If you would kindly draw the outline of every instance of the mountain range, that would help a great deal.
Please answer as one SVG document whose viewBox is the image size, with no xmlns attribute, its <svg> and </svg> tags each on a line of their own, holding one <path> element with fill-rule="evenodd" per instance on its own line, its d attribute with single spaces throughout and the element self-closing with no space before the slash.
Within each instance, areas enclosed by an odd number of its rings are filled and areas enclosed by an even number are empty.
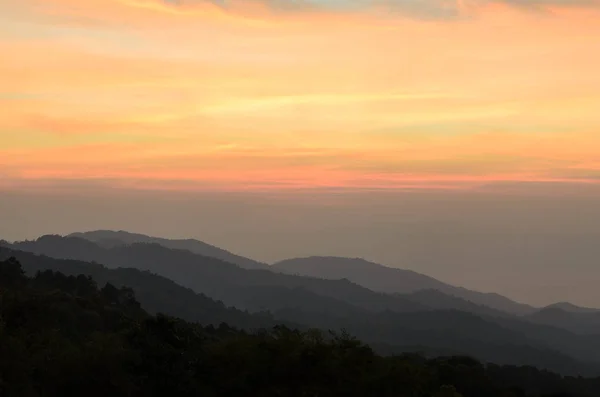
<svg viewBox="0 0 600 397">
<path fill-rule="evenodd" d="M 154 243 L 167 248 L 186 250 L 196 254 L 219 259 L 237 265 L 242 268 L 249 269 L 273 270 L 277 272 L 307 276 L 334 280 L 345 279 L 375 291 L 386 293 L 399 293 L 404 294 L 424 290 L 435 290 L 470 301 L 477 304 L 514 314 L 527 314 L 532 313 L 536 310 L 531 306 L 515 302 L 503 296 L 493 293 L 483 293 L 449 285 L 431 277 L 408 270 L 387 267 L 361 259 L 330 257 L 315 257 L 290 259 L 276 263 L 271 266 L 230 252 L 195 239 L 186 239 L 174 240 L 121 231 L 98 230 L 94 231 L 73 233 L 67 236 L 91 241 L 104 248 L 111 248 L 139 243 Z"/>
<path fill-rule="evenodd" d="M 389 268 L 359 259 L 315 257 L 282 261 L 270 267 L 214 247 L 213 252 L 238 258 L 236 263 L 192 251 L 188 245 L 199 251 L 204 244 L 195 240 L 176 240 L 177 248 L 167 246 L 168 240 L 120 232 L 101 231 L 67 236 L 44 236 L 36 240 L 13 243 L 1 242 L 0 256 L 16 256 L 28 271 L 51 269 L 70 274 L 88 274 L 112 282 L 133 287 L 145 310 L 169 313 L 193 321 L 217 323 L 223 318 L 234 318 L 228 321 L 252 328 L 276 322 L 328 329 L 346 329 L 366 341 L 387 351 L 453 351 L 469 354 L 480 359 L 504 363 L 534 365 L 567 373 L 600 373 L 600 329 L 595 310 L 563 304 L 540 309 L 514 302 L 495 294 L 486 294 L 448 285 L 432 278 L 410 271 Z"/>
<path fill-rule="evenodd" d="M 328 332 L 259 315 L 240 312 L 185 289 L 164 278 L 135 269 L 109 269 L 97 264 L 49 258 L 3 248 L 0 252 L 0 353 L 0 395 L 5 396 L 146 396 L 314 396 L 377 397 L 417 396 L 428 397 L 597 397 L 600 390 L 600 377 L 571 377 L 528 366 L 501 365 L 481 362 L 450 349 L 429 349 L 427 354 L 408 353 L 389 355 L 396 349 L 381 344 L 368 346 L 347 332 Z M 544 361 L 560 358 L 557 354 L 518 347 L 505 346 L 502 352 L 512 360 L 523 359 L 523 353 Z M 192 320 L 156 312 L 157 307 L 190 316 Z M 416 313 L 409 318 L 415 324 L 422 324 L 422 314 Z M 1 257 L 5 254 L 20 255 L 21 259 Z M 258 324 L 260 329 L 248 330 L 249 324 Z M 569 359 L 561 357 L 563 369 Z M 490 337 L 501 337 L 502 333 L 494 332 Z M 405 353 L 409 347 L 395 348 Z M 270 326 L 269 320 L 276 321 L 278 325 Z M 217 320 L 227 321 L 215 326 Z M 182 306 L 183 299 L 191 299 Z"/>
<path fill-rule="evenodd" d="M 336 257 L 310 257 L 285 260 L 274 264 L 273 269 L 289 274 L 293 274 L 330 279 L 337 279 L 342 277 L 376 291 L 388 293 L 411 293 L 423 290 L 436 290 L 445 294 L 461 298 L 479 305 L 484 305 L 491 308 L 513 314 L 529 314 L 536 310 L 531 306 L 515 302 L 503 296 L 493 293 L 482 293 L 450 285 L 430 277 L 408 270 L 393 268 L 388 267 L 358 258 L 353 259 Z"/>
</svg>

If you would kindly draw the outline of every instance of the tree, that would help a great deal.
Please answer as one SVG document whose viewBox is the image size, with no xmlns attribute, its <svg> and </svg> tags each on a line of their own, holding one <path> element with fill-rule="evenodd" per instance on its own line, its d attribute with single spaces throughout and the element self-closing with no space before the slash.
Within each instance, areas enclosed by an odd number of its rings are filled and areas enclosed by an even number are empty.
<svg viewBox="0 0 600 397">
<path fill-rule="evenodd" d="M 440 386 L 440 390 L 432 397 L 463 397 L 460 393 L 459 394 L 454 386 L 446 385 Z"/>
<path fill-rule="evenodd" d="M 12 288 L 24 285 L 28 281 L 23 270 L 20 263 L 13 256 L 7 260 L 0 262 L 0 287 L 5 288 Z"/>
</svg>

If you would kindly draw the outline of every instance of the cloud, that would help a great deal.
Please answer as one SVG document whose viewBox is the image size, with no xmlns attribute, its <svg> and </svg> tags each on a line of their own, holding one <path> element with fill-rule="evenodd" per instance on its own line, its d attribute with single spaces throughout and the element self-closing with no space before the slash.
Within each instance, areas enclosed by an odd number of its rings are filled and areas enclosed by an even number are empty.
<svg viewBox="0 0 600 397">
<path fill-rule="evenodd" d="M 0 117 L 0 178 L 21 181 L 89 179 L 139 186 L 164 186 L 168 180 L 172 189 L 193 189 L 195 185 L 246 189 L 268 187 L 342 187 L 356 189 L 456 186 L 462 188 L 500 180 L 598 183 L 599 156 L 600 53 L 594 51 L 599 33 L 598 14 L 592 8 L 566 10 L 560 1 L 501 0 L 504 5 L 479 10 L 469 23 L 433 23 L 424 19 L 450 21 L 492 1 L 378 0 L 368 2 L 235 0 L 218 3 L 206 0 L 89 0 L 84 7 L 73 7 L 74 0 L 23 0 L 23 12 L 8 15 L 15 23 L 0 35 L 0 52 L 12 55 L 0 64 L 0 101 L 3 107 Z M 72 13 L 83 18 L 92 15 L 111 23 L 107 26 L 72 29 L 47 17 Z M 557 12 L 549 18 L 536 12 L 542 4 Z M 591 6 L 594 2 L 571 2 L 567 5 Z M 524 4 L 535 12 L 522 12 Z"/>
<path fill-rule="evenodd" d="M 586 6 L 596 7 L 600 5 L 600 3 L 596 0 L 499 0 L 499 2 L 524 6 L 536 7 L 541 6 L 550 6 L 573 7 L 588 7 Z"/>
<path fill-rule="evenodd" d="M 600 0 L 244 0 L 244 2 L 261 5 L 273 11 L 344 11 L 353 12 L 373 9 L 390 12 L 396 12 L 413 17 L 428 19 L 452 19 L 473 14 L 480 8 L 495 4 L 501 4 L 541 10 L 551 7 L 600 7 Z M 240 0 L 162 0 L 165 4 L 177 7 L 183 7 L 195 5 L 202 3 L 211 3 L 221 8 L 226 9 L 234 7 L 240 4 Z"/>
</svg>

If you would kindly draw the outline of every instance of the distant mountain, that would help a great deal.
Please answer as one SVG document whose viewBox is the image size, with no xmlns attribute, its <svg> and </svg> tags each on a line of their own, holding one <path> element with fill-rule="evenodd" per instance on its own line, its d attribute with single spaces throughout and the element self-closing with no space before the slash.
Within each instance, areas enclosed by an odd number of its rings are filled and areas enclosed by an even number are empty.
<svg viewBox="0 0 600 397">
<path fill-rule="evenodd" d="M 269 265 L 244 257 L 234 254 L 230 252 L 195 239 L 168 239 L 121 231 L 99 230 L 95 231 L 71 233 L 68 237 L 76 237 L 88 240 L 106 248 L 112 248 L 121 245 L 129 245 L 137 243 L 153 243 L 161 245 L 168 248 L 187 250 L 196 254 L 216 258 L 239 266 L 248 269 L 270 269 Z"/>
<path fill-rule="evenodd" d="M 511 316 L 511 314 L 482 305 L 477 304 L 462 298 L 440 292 L 439 290 L 421 290 L 408 294 L 401 295 L 414 302 L 424 305 L 433 309 L 442 310 L 458 310 L 483 316 L 498 317 L 502 318 L 504 317 Z"/>
<path fill-rule="evenodd" d="M 543 309 L 559 309 L 571 313 L 600 313 L 600 309 L 590 308 L 577 306 L 572 304 L 568 302 L 560 302 L 548 306 Z"/>
<path fill-rule="evenodd" d="M 62 259 L 72 259 L 100 263 L 110 267 L 132 267 L 161 275 L 195 291 L 241 309 L 254 310 L 256 298 L 252 294 L 259 290 L 250 287 L 272 288 L 279 287 L 290 289 L 302 288 L 322 298 L 331 298 L 369 311 L 381 311 L 388 310 L 399 312 L 426 310 L 430 308 L 404 297 L 375 292 L 347 280 L 331 280 L 282 274 L 266 270 L 248 270 L 212 257 L 201 256 L 186 250 L 170 249 L 158 244 L 138 243 L 105 248 L 82 238 L 47 235 L 33 241 L 18 242 L 9 246 L 14 249 L 40 254 Z M 303 302 L 298 300 L 298 305 L 302 306 Z M 322 307 L 329 307 L 329 302 Z"/>
<path fill-rule="evenodd" d="M 344 278 L 378 292 L 408 294 L 423 290 L 437 290 L 445 294 L 461 298 L 477 305 L 482 305 L 496 310 L 518 315 L 533 313 L 536 309 L 528 305 L 515 302 L 503 296 L 493 293 L 482 293 L 450 285 L 430 277 L 408 270 L 387 267 L 382 265 L 357 258 L 327 257 L 309 257 L 285 260 L 272 265 L 273 270 L 279 271 L 288 274 L 293 274 L 330 279 L 340 279 Z"/>
<path fill-rule="evenodd" d="M 527 320 L 535 323 L 540 324 L 563 328 L 579 334 L 593 334 L 600 335 L 600 312 L 594 311 L 573 312 L 564 310 L 554 305 L 553 306 L 545 308 L 527 316 Z"/>
<path fill-rule="evenodd" d="M 529 334 L 543 332 L 547 328 L 531 325 L 531 331 L 501 325 L 473 314 L 453 310 L 409 312 L 401 313 L 390 311 L 371 312 L 357 307 L 351 307 L 343 301 L 331 297 L 321 301 L 318 296 L 303 288 L 265 287 L 256 286 L 240 288 L 259 291 L 249 295 L 256 300 L 255 305 L 267 305 L 272 314 L 250 314 L 234 309 L 228 309 L 220 303 L 198 294 L 158 275 L 136 269 L 110 269 L 100 265 L 79 261 L 51 258 L 0 247 L 0 261 L 14 255 L 22 263 L 24 268 L 30 274 L 48 269 L 62 272 L 68 275 L 86 274 L 91 276 L 100 283 L 109 282 L 117 286 L 129 286 L 134 290 L 143 308 L 152 312 L 160 312 L 207 324 L 213 324 L 222 321 L 245 328 L 267 326 L 273 322 L 293 324 L 336 330 L 345 329 L 352 334 L 379 346 L 388 346 L 387 352 L 416 351 L 444 351 L 461 352 L 486 361 L 495 361 L 499 363 L 531 365 L 555 370 L 567 374 L 578 374 L 591 375 L 600 373 L 600 367 L 596 363 L 584 362 L 585 354 L 578 361 L 566 350 L 573 349 L 576 353 L 580 349 L 596 350 L 598 343 L 591 339 L 582 338 L 564 331 L 558 335 L 565 342 L 556 349 L 543 339 L 532 338 Z M 270 274 L 278 277 L 303 279 L 299 277 L 277 275 L 271 272 L 244 270 L 228 265 L 247 274 Z M 141 244 L 128 247 L 117 247 L 126 250 L 138 248 L 169 250 L 156 245 Z M 194 255 L 185 251 L 174 251 L 180 254 Z M 330 310 L 343 312 L 332 316 Z M 135 256 L 135 252 L 130 251 L 130 259 Z M 173 257 L 169 264 L 178 263 Z M 320 280 L 325 285 L 333 283 Z M 308 301 L 308 306 L 300 304 Z"/>
<path fill-rule="evenodd" d="M 28 240 L 17 242 L 10 244 L 6 242 L 0 242 L 1 245 L 9 248 L 44 255 L 55 258 L 62 259 L 74 259 L 89 262 L 105 263 L 108 258 L 106 250 L 95 243 L 81 238 L 67 238 L 57 235 L 47 235 L 34 240 Z"/>
</svg>

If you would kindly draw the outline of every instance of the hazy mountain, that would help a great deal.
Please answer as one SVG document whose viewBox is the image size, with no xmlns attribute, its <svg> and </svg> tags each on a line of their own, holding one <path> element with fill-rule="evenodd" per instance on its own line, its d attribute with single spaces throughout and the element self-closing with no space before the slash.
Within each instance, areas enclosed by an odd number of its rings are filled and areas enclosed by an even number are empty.
<svg viewBox="0 0 600 397">
<path fill-rule="evenodd" d="M 542 324 L 547 325 L 564 328 L 576 333 L 583 334 L 600 334 L 600 312 L 571 312 L 563 310 L 557 307 L 549 307 L 538 311 L 526 317 L 528 321 L 534 322 L 538 324 Z"/>
<path fill-rule="evenodd" d="M 110 282 L 118 286 L 130 286 L 136 293 L 143 308 L 152 312 L 161 312 L 204 323 L 216 323 L 223 321 L 246 328 L 268 325 L 275 321 L 336 330 L 345 329 L 355 335 L 380 346 L 388 345 L 388 352 L 411 351 L 444 351 L 461 352 L 486 361 L 495 361 L 499 363 L 532 365 L 556 370 L 568 374 L 596 374 L 600 372 L 599 365 L 576 360 L 561 344 L 558 349 L 549 345 L 542 339 L 536 339 L 518 330 L 500 325 L 472 314 L 452 310 L 403 313 L 388 311 L 374 313 L 358 308 L 348 308 L 347 304 L 332 298 L 320 301 L 318 296 L 300 288 L 270 287 L 245 287 L 259 290 L 258 294 L 252 294 L 258 305 L 265 303 L 271 306 L 272 316 L 251 314 L 227 308 L 221 304 L 157 275 L 135 269 L 109 269 L 103 266 L 79 261 L 51 258 L 4 248 L 0 250 L 0 260 L 10 256 L 16 256 L 30 274 L 47 269 L 55 270 L 72 275 L 84 274 L 92 276 L 100 283 Z M 594 343 L 565 331 L 560 335 L 564 341 L 580 349 L 595 349 Z M 323 302 L 327 302 L 334 310 L 349 309 L 338 316 L 331 316 Z M 301 308 L 297 302 L 315 301 Z M 532 329 L 544 330 L 544 327 L 532 325 Z M 278 289 L 287 290 L 282 295 Z M 145 247 L 157 247 L 152 244 Z M 246 271 L 251 273 L 260 271 Z"/>
<path fill-rule="evenodd" d="M 453 342 L 447 338 L 445 323 L 438 324 L 443 336 L 433 343 L 443 347 L 412 346 L 398 347 L 380 343 L 371 345 L 385 354 L 420 351 L 438 358 L 428 359 L 420 354 L 403 354 L 390 357 L 377 356 L 370 347 L 347 333 L 331 333 L 321 330 L 281 326 L 249 332 L 223 324 L 206 327 L 163 314 L 150 316 L 129 286 L 119 288 L 83 274 L 69 275 L 53 270 L 44 270 L 28 277 L 22 273 L 23 267 L 17 260 L 0 258 L 0 285 L 2 329 L 0 367 L 2 396 L 60 396 L 71 395 L 102 396 L 249 396 L 301 395 L 394 397 L 398 395 L 488 397 L 596 397 L 600 388 L 599 378 L 566 377 L 530 366 L 523 367 L 481 363 L 446 345 Z M 511 344 L 499 347 L 480 339 L 499 340 L 506 333 L 463 315 L 467 327 L 476 329 L 482 337 L 470 342 L 466 349 L 507 359 L 555 366 L 567 373 L 594 373 L 598 369 L 552 351 Z M 406 316 L 406 323 L 419 325 L 398 330 L 404 335 L 427 335 L 432 329 L 423 322 L 432 313 L 417 314 Z M 99 269 L 97 265 L 38 257 L 26 253 L 29 261 L 61 266 L 68 262 L 67 268 Z M 449 324 L 460 319 L 449 312 L 436 317 Z M 202 308 L 217 308 L 217 312 L 235 312 L 212 302 Z M 102 268 L 106 275 L 119 272 Z M 134 269 L 124 269 L 130 274 L 141 273 Z M 447 332 L 461 331 L 460 326 Z M 244 317 L 257 317 L 236 312 Z M 147 273 L 142 279 L 153 278 Z"/>
<path fill-rule="evenodd" d="M 186 250 L 170 249 L 158 244 L 137 243 L 130 245 L 122 245 L 111 248 L 103 248 L 87 240 L 79 238 L 48 235 L 33 241 L 19 242 L 12 244 L 12 248 L 58 258 L 98 262 L 110 267 L 132 267 L 156 273 L 194 290 L 242 309 L 254 309 L 252 292 L 257 291 L 249 287 L 284 287 L 288 289 L 301 288 L 320 296 L 336 299 L 367 310 L 376 311 L 390 310 L 399 312 L 427 310 L 428 307 L 401 296 L 394 296 L 373 291 L 347 280 L 331 280 L 282 274 L 266 270 L 254 270 L 244 269 L 216 258 L 198 255 Z"/>
<path fill-rule="evenodd" d="M 244 306 L 253 311 L 268 311 L 274 313 L 289 309 L 301 311 L 307 313 L 311 316 L 315 314 L 321 314 L 337 320 L 341 318 L 359 318 L 368 316 L 370 312 L 368 309 L 364 309 L 339 299 L 318 295 L 304 288 L 297 287 L 291 288 L 276 286 L 257 286 L 253 287 L 242 287 L 244 291 Z M 305 324 L 312 324 L 308 320 Z"/>
<path fill-rule="evenodd" d="M 108 249 L 83 238 L 52 236 L 44 236 L 36 240 L 14 243 L 14 248 L 54 257 L 101 263 L 113 267 L 132 267 L 153 272 L 173 280 L 180 284 L 236 307 L 253 311 L 294 308 L 312 312 L 316 310 L 335 317 L 351 315 L 357 316 L 359 310 L 379 311 L 390 310 L 397 312 L 452 309 L 474 313 L 494 320 L 498 317 L 506 317 L 506 312 L 475 303 L 451 294 L 457 290 L 436 280 L 413 272 L 387 268 L 361 260 L 349 260 L 353 265 L 368 276 L 371 268 L 391 272 L 390 279 L 413 280 L 421 286 L 433 286 L 439 289 L 418 290 L 408 294 L 390 294 L 377 293 L 346 280 L 331 280 L 282 274 L 268 271 L 247 270 L 219 260 L 194 254 L 186 250 L 172 250 L 157 244 L 119 244 Z M 599 333 L 596 321 L 594 317 L 575 319 L 567 315 L 549 315 L 545 312 L 523 319 L 534 323 L 558 327 L 582 334 Z M 405 282 L 405 289 L 416 287 Z M 445 288 L 451 292 L 447 294 L 439 291 Z M 341 260 L 342 264 L 347 263 L 343 258 L 333 258 Z"/>
<path fill-rule="evenodd" d="M 19 250 L 48 256 L 60 259 L 73 259 L 90 262 L 105 263 L 108 259 L 107 250 L 92 242 L 81 238 L 67 238 L 57 235 L 47 235 L 34 240 L 29 240 L 17 242 L 10 244 L 6 242 L 0 243 L 4 246 Z"/>
<path fill-rule="evenodd" d="M 518 303 L 495 293 L 482 293 L 450 285 L 430 277 L 408 270 L 387 267 L 382 265 L 357 258 L 325 257 L 308 257 L 285 260 L 274 264 L 272 269 L 289 274 L 293 274 L 330 279 L 338 279 L 345 278 L 373 290 L 388 293 L 411 293 L 421 290 L 437 290 L 446 294 L 461 298 L 471 302 L 504 312 L 521 315 L 534 312 L 535 308 L 525 304 Z"/>
<path fill-rule="evenodd" d="M 596 335 L 600 334 L 600 310 L 596 309 L 577 306 L 567 302 L 559 302 L 540 309 L 524 317 L 528 321 L 540 324 L 563 328 L 579 334 L 589 334 Z"/>
<path fill-rule="evenodd" d="M 230 252 L 195 239 L 168 239 L 155 237 L 123 231 L 98 230 L 96 231 L 71 233 L 68 237 L 79 237 L 93 242 L 105 248 L 110 248 L 122 245 L 128 245 L 138 243 L 155 243 L 168 248 L 188 250 L 194 253 L 205 256 L 217 258 L 227 262 L 235 264 L 243 268 L 252 269 L 267 269 L 271 268 L 267 264 L 234 254 Z"/>
<path fill-rule="evenodd" d="M 600 313 L 600 309 L 582 307 L 574 305 L 568 302 L 560 302 L 548 306 L 543 309 L 559 309 L 571 313 Z"/>
<path fill-rule="evenodd" d="M 488 307 L 483 305 L 479 305 L 465 299 L 443 293 L 438 290 L 421 290 L 408 294 L 401 295 L 414 302 L 424 305 L 433 309 L 444 310 L 458 310 L 472 313 L 484 316 L 499 317 L 504 317 L 511 316 L 511 314 L 506 312 Z"/>
<path fill-rule="evenodd" d="M 512 315 L 496 316 L 482 307 L 476 315 L 452 310 L 453 315 L 433 314 L 421 317 L 405 316 L 405 314 L 420 312 L 443 313 L 427 305 L 423 295 L 438 307 L 444 307 L 440 301 L 450 307 L 457 304 L 469 305 L 462 300 L 449 304 L 453 299 L 427 293 L 417 293 L 413 297 L 375 292 L 345 279 L 332 280 L 283 274 L 265 270 L 247 270 L 215 258 L 204 257 L 185 250 L 170 249 L 157 244 L 136 244 L 111 248 L 103 248 L 78 238 L 54 236 L 45 236 L 35 241 L 16 243 L 13 247 L 39 253 L 50 252 L 57 257 L 66 258 L 97 256 L 96 261 L 111 267 L 133 267 L 162 275 L 181 285 L 243 310 L 270 310 L 278 319 L 325 328 L 329 326 L 347 329 L 369 341 L 399 346 L 430 345 L 436 348 L 461 349 L 480 358 L 503 362 L 498 351 L 508 345 L 525 347 L 530 346 L 539 351 L 555 350 L 565 355 L 584 361 L 600 361 L 600 338 L 595 335 L 576 335 L 564 329 L 532 323 Z M 486 322 L 484 327 L 468 326 L 474 317 Z M 492 330 L 487 327 L 499 327 L 496 339 L 486 340 Z M 525 353 L 518 362 L 541 365 L 528 360 Z M 410 323 L 416 318 L 424 318 L 422 325 Z M 565 360 L 551 361 L 554 369 Z"/>
<path fill-rule="evenodd" d="M 445 294 L 460 298 L 474 303 L 469 310 L 475 313 L 486 312 L 485 306 L 495 310 L 516 314 L 527 314 L 536 310 L 527 305 L 517 303 L 497 294 L 476 292 L 446 284 L 435 279 L 412 271 L 387 267 L 360 259 L 314 257 L 310 258 L 286 260 L 275 264 L 272 269 L 282 272 L 329 279 L 336 279 L 345 278 L 353 282 L 375 291 L 390 293 L 411 293 L 421 290 L 437 290 Z M 268 265 L 243 257 L 231 253 L 227 251 L 200 241 L 191 239 L 173 240 L 122 231 L 99 230 L 88 232 L 71 234 L 70 237 L 78 237 L 91 241 L 104 248 L 110 248 L 138 243 L 155 243 L 168 248 L 187 250 L 197 254 L 220 259 L 247 269 L 271 269 Z M 435 304 L 433 308 L 450 308 L 464 310 L 465 303 L 455 300 L 453 305 L 443 304 L 439 307 Z M 91 260 L 98 257 L 95 252 Z M 85 261 L 91 257 L 83 257 Z"/>
</svg>

